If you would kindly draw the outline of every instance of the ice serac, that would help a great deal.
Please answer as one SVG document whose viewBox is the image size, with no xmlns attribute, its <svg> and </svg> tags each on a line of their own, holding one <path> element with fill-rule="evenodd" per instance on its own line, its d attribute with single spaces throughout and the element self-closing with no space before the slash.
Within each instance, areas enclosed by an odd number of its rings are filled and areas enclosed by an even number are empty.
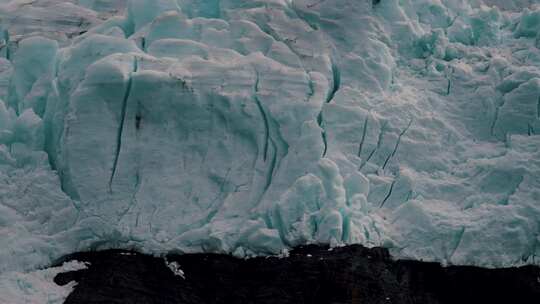
<svg viewBox="0 0 540 304">
<path fill-rule="evenodd" d="M 96 1 L 12 1 L 0 3 L 0 248 L 0 271 L 31 270 L 69 252 L 94 248 L 135 248 L 147 252 L 229 252 L 239 256 L 274 254 L 298 244 L 313 243 L 383 245 L 396 256 L 462 264 L 498 266 L 538 263 L 540 224 L 540 54 L 538 42 L 540 8 L 523 0 L 510 2 L 449 0 L 313 1 L 166 0 Z M 505 10 L 526 6 L 521 12 Z"/>
</svg>

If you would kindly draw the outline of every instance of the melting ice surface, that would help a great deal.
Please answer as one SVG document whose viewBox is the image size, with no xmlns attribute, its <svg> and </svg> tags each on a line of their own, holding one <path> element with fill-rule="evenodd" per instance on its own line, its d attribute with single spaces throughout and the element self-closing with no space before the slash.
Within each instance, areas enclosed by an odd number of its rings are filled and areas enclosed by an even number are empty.
<svg viewBox="0 0 540 304">
<path fill-rule="evenodd" d="M 44 303 L 51 304 L 59 304 L 64 303 L 65 298 L 69 295 L 76 284 L 75 282 L 71 282 L 63 286 L 56 285 L 53 280 L 56 275 L 60 273 L 84 269 L 88 267 L 88 263 L 84 263 L 76 261 L 71 261 L 63 264 L 62 266 L 32 271 L 26 273 L 22 273 L 14 271 L 5 272 L 0 274 L 0 303 L 13 304 L 25 304 L 29 303 L 34 304 Z"/>
<path fill-rule="evenodd" d="M 115 1 L 1 0 L 0 13 L 0 273 L 34 270 L 71 251 L 116 247 L 133 248 L 157 254 L 172 250 L 184 252 L 229 252 L 239 256 L 275 254 L 302 243 L 359 244 L 388 247 L 396 257 L 496 267 L 538 262 L 540 225 L 540 8 L 535 1 L 395 0 L 259 0 L 143 0 Z"/>
</svg>

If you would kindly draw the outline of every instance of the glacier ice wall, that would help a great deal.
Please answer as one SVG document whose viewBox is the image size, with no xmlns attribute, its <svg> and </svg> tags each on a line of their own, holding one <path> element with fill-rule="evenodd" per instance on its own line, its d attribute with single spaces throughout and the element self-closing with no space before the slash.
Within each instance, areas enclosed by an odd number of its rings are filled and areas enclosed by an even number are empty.
<svg viewBox="0 0 540 304">
<path fill-rule="evenodd" d="M 398 0 L 260 0 L 142 0 L 114 1 L 0 0 L 0 249 L 0 271 L 33 269 L 71 251 L 122 246 L 157 253 L 170 250 L 228 252 L 241 256 L 276 253 L 301 243 L 361 244 L 388 247 L 395 256 L 440 261 L 446 263 L 497 266 L 537 263 L 540 220 L 540 8 L 531 1 Z"/>
</svg>

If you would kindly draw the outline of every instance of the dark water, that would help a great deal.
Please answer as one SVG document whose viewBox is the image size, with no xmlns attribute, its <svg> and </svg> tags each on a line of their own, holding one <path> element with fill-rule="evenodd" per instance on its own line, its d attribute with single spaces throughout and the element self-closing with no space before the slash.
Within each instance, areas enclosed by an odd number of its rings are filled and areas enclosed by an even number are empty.
<svg viewBox="0 0 540 304">
<path fill-rule="evenodd" d="M 540 268 L 532 266 L 518 268 L 496 269 L 456 266 L 445 268 L 436 263 L 412 261 L 393 261 L 386 250 L 381 248 L 369 249 L 356 245 L 329 250 L 325 246 L 310 246 L 297 248 L 286 258 L 271 257 L 243 260 L 226 255 L 206 254 L 169 255 L 166 260 L 176 262 L 184 272 L 185 279 L 173 273 L 161 258 L 115 250 L 86 253 L 77 253 L 62 260 L 74 259 L 92 263 L 88 269 L 60 274 L 54 280 L 61 285 L 73 280 L 79 282 L 65 303 L 279 303 L 453 303 L 491 303 L 540 303 Z"/>
</svg>

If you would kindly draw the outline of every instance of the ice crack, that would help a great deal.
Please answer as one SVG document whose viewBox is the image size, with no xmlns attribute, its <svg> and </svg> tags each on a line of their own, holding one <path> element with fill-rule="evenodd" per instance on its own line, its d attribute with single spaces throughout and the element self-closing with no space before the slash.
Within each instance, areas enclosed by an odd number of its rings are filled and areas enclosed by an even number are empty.
<svg viewBox="0 0 540 304">
<path fill-rule="evenodd" d="M 126 112 L 127 104 L 131 93 L 132 83 L 132 74 L 138 71 L 138 62 L 136 57 L 134 57 L 133 62 L 133 67 L 132 72 L 129 73 L 129 77 L 123 99 L 120 122 L 117 134 L 116 148 L 114 160 L 111 175 L 109 181 L 109 192 L 112 193 L 112 185 L 113 181 L 117 168 L 122 142 L 122 135 L 123 131 Z"/>
<path fill-rule="evenodd" d="M 390 159 L 394 157 L 397 152 L 402 136 L 407 132 L 411 125 L 413 120 L 411 119 L 408 124 L 399 135 L 393 150 L 391 154 L 386 158 L 382 167 L 383 171 L 384 170 L 388 163 Z"/>
</svg>

